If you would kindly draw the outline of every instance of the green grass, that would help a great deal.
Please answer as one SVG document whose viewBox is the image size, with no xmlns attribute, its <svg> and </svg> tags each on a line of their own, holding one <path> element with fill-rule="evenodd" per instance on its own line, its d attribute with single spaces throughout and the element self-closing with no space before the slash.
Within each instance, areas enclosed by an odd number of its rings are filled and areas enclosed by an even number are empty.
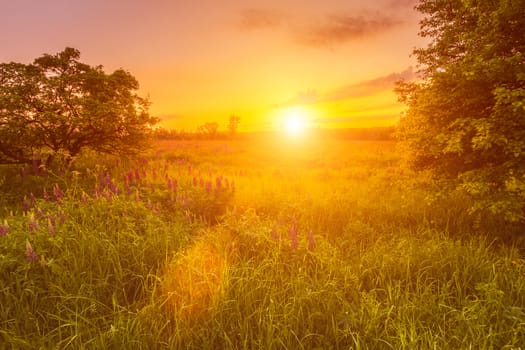
<svg viewBox="0 0 525 350">
<path fill-rule="evenodd" d="M 160 149 L 146 160 L 107 160 L 88 157 L 79 162 L 77 173 L 22 177 L 15 169 L 2 169 L 0 223 L 8 232 L 0 238 L 0 349 L 521 349 L 525 343 L 525 257 L 521 239 L 515 236 L 516 227 L 506 226 L 496 219 L 468 216 L 469 199 L 462 194 L 440 195 L 439 186 L 423 175 L 401 169 L 392 144 L 323 140 L 302 145 L 254 140 L 160 144 Z M 56 184 L 63 194 L 55 197 Z M 25 196 L 27 212 L 22 204 Z"/>
</svg>

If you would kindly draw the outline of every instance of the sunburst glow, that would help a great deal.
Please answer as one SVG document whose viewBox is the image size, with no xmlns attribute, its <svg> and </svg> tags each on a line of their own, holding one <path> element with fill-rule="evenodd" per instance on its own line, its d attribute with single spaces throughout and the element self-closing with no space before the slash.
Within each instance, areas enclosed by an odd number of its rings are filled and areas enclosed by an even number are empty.
<svg viewBox="0 0 525 350">
<path fill-rule="evenodd" d="M 281 127 L 284 132 L 289 135 L 294 136 L 298 136 L 303 134 L 309 126 L 310 122 L 310 115 L 309 111 L 303 108 L 299 107 L 293 107 L 287 109 L 283 111 L 282 116 L 282 122 Z"/>
</svg>

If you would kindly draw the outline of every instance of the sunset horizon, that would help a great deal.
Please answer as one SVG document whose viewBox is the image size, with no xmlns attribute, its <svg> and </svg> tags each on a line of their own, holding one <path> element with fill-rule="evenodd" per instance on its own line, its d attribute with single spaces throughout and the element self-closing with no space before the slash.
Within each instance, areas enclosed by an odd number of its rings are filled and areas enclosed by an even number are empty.
<svg viewBox="0 0 525 350">
<path fill-rule="evenodd" d="M 0 54 L 0 61 L 29 63 L 43 54 L 54 54 L 70 46 L 80 51 L 82 61 L 94 65 L 102 65 L 107 73 L 122 68 L 136 77 L 140 85 L 139 93 L 151 101 L 150 115 L 160 118 L 159 127 L 191 131 L 208 122 L 217 122 L 224 130 L 231 115 L 240 116 L 239 132 L 279 130 L 287 109 L 299 107 L 307 111 L 310 125 L 323 129 L 340 128 L 383 127 L 395 125 L 404 107 L 393 91 L 395 81 L 415 79 L 417 69 L 415 61 L 410 56 L 412 49 L 425 41 L 417 36 L 419 16 L 413 8 L 415 2 L 411 0 L 384 0 L 373 3 L 360 1 L 318 3 L 314 1 L 263 2 L 259 1 L 231 1 L 219 4 L 209 1 L 193 4 L 160 2 L 153 5 L 145 1 L 70 3 L 64 0 L 57 0 L 47 4 L 29 1 L 9 4 L 1 16 L 0 29 L 10 35 L 0 38 L 0 45 L 5 48 Z"/>
</svg>

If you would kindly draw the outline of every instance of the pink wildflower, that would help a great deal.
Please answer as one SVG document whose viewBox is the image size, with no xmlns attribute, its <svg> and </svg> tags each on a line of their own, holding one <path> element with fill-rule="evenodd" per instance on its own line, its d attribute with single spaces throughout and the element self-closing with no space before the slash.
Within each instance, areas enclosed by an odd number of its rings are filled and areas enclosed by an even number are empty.
<svg viewBox="0 0 525 350">
<path fill-rule="evenodd" d="M 298 228 L 297 223 L 294 223 L 290 229 L 289 232 L 289 234 L 291 242 L 291 246 L 293 249 L 297 249 L 299 244 L 298 237 Z"/>
<path fill-rule="evenodd" d="M 55 184 L 53 191 L 54 196 L 56 201 L 59 202 L 61 202 L 63 197 L 63 193 L 58 184 Z"/>
<path fill-rule="evenodd" d="M 7 223 L 3 223 L 5 224 L 0 224 L 0 237 L 5 236 L 7 235 L 9 231 L 9 227 Z"/>
<path fill-rule="evenodd" d="M 27 214 L 30 208 L 28 201 L 26 196 L 24 196 L 22 204 L 24 213 L 26 213 Z"/>
<path fill-rule="evenodd" d="M 37 220 L 36 220 L 34 215 L 31 214 L 29 218 L 29 220 L 28 227 L 30 232 L 34 232 L 39 230 L 39 226 Z"/>
<path fill-rule="evenodd" d="M 38 256 L 36 252 L 27 239 L 26 241 L 26 246 L 25 253 L 26 259 L 30 262 L 34 262 L 38 260 Z"/>
</svg>

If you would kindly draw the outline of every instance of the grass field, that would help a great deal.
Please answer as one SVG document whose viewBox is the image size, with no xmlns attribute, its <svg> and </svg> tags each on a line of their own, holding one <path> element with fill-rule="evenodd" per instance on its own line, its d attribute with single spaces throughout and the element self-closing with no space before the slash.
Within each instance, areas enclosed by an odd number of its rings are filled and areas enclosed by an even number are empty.
<svg viewBox="0 0 525 350">
<path fill-rule="evenodd" d="M 147 157 L 133 160 L 84 156 L 70 172 L 45 172 L 33 166 L 22 169 L 3 168 L 0 177 L 0 349 L 525 349 L 525 251 L 518 227 L 510 227 L 494 217 L 469 216 L 469 198 L 458 192 L 445 195 L 430 177 L 403 168 L 393 142 L 360 142 L 330 139 L 316 140 L 257 138 L 225 141 L 161 141 Z"/>
</svg>

